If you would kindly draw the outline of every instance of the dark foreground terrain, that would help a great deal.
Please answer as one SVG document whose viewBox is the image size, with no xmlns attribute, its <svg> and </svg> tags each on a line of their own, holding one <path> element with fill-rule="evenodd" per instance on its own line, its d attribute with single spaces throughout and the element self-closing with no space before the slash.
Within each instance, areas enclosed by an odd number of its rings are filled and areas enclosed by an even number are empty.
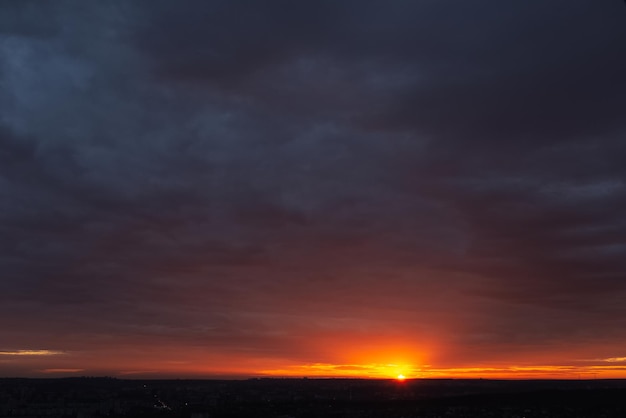
<svg viewBox="0 0 626 418">
<path fill-rule="evenodd" d="M 121 380 L 109 378 L 72 378 L 68 379 L 0 379 L 0 417 L 183 417 L 187 418 L 266 417 L 284 418 L 291 417 L 394 417 L 447 417 L 513 417 L 517 418 L 548 417 L 586 418 L 595 417 L 626 417 L 626 380 L 556 381 L 442 380 L 409 380 L 402 382 L 383 380 L 337 379 L 258 379 L 233 381 L 215 380 Z"/>
</svg>

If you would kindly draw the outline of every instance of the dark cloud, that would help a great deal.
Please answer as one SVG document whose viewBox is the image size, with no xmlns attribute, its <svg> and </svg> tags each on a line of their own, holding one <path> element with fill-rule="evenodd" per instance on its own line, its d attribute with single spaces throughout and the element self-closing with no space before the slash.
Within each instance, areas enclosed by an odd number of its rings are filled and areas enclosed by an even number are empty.
<svg viewBox="0 0 626 418">
<path fill-rule="evenodd" d="M 127 362 L 96 363 L 97 354 L 114 349 L 140 362 L 139 349 L 156 343 L 168 348 L 154 361 L 176 361 L 184 347 L 222 359 L 229 353 L 284 362 L 355 364 L 330 350 L 353 352 L 355 345 L 378 346 L 377 335 L 404 342 L 406 347 L 437 346 L 429 356 L 447 366 L 469 365 L 497 357 L 509 363 L 536 356 L 542 346 L 557 357 L 560 344 L 570 344 L 592 359 L 624 356 L 606 347 L 623 345 L 623 299 L 626 295 L 624 162 L 626 43 L 626 15 L 622 4 L 586 1 L 473 2 L 399 1 L 263 2 L 252 1 L 59 3 L 19 2 L 2 5 L 0 43 L 0 208 L 0 314 L 5 350 L 48 349 L 76 354 L 37 368 L 136 371 Z"/>
</svg>

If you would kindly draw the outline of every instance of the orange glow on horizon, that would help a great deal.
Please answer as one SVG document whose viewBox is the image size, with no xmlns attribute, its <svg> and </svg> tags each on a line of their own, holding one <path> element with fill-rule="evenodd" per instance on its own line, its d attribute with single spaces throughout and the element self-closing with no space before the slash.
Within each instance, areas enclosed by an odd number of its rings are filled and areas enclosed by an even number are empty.
<svg viewBox="0 0 626 418">
<path fill-rule="evenodd" d="M 353 378 L 393 379 L 400 381 L 406 380 L 409 376 L 420 379 L 441 378 L 474 379 L 480 378 L 513 380 L 521 379 L 597 379 L 626 378 L 626 366 L 563 366 L 553 365 L 485 367 L 466 367 L 434 368 L 426 366 L 420 368 L 406 365 L 386 364 L 344 365 L 316 363 L 282 369 L 264 370 L 259 373 L 265 376 L 288 377 Z"/>
<path fill-rule="evenodd" d="M 58 367 L 36 367 L 38 372 L 46 375 L 55 374 L 116 375 L 122 378 L 159 378 L 163 377 L 198 378 L 227 378 L 244 379 L 254 377 L 299 378 L 346 378 L 369 379 L 388 379 L 400 382 L 410 379 L 437 379 L 444 378 L 467 379 L 557 379 L 588 380 L 599 379 L 626 378 L 626 365 L 592 365 L 588 366 L 554 365 L 496 366 L 456 367 L 433 367 L 429 365 L 418 366 L 406 364 L 377 363 L 363 364 L 344 364 L 326 363 L 294 364 L 281 366 L 280 361 L 270 361 L 268 365 L 264 359 L 246 362 L 242 364 L 233 359 L 229 367 L 218 368 L 208 365 L 199 367 L 200 363 L 176 364 L 149 361 L 132 365 L 102 365 L 94 367 L 81 362 L 73 363 L 67 365 L 60 363 Z M 269 367 L 263 368 L 264 364 Z"/>
<path fill-rule="evenodd" d="M 415 353 L 407 348 L 383 346 L 365 347 L 359 352 L 352 346 L 337 347 L 333 355 L 323 353 L 319 356 L 321 361 L 309 362 L 304 359 L 281 358 L 244 353 L 223 353 L 209 352 L 202 347 L 181 350 L 177 347 L 139 350 L 121 356 L 107 355 L 96 355 L 90 352 L 39 350 L 4 350 L 0 356 L 0 362 L 27 370 L 26 374 L 34 376 L 69 375 L 77 374 L 118 376 L 122 378 L 215 378 L 242 379 L 257 377 L 294 378 L 345 378 L 402 380 L 450 378 L 463 379 L 599 379 L 626 378 L 626 359 L 620 351 L 608 356 L 577 355 L 564 359 L 556 353 L 519 362 L 497 361 L 469 363 L 454 361 L 454 356 L 433 358 L 424 351 Z"/>
<path fill-rule="evenodd" d="M 316 363 L 305 365 L 293 366 L 289 368 L 268 370 L 261 371 L 260 374 L 270 376 L 295 377 L 334 377 L 357 378 L 392 379 L 397 379 L 400 375 L 405 376 L 409 374 L 419 376 L 420 374 L 420 369 L 410 365 L 402 364 L 338 364 Z"/>
</svg>

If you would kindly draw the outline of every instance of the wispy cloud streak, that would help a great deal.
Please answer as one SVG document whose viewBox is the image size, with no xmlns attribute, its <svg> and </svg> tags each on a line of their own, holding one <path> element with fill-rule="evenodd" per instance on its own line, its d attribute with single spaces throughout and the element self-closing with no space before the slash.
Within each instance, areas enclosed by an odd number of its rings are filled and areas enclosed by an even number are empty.
<svg viewBox="0 0 626 418">
<path fill-rule="evenodd" d="M 46 350 L 0 350 L 0 355 L 3 356 L 54 356 L 68 354 L 64 351 Z"/>
</svg>

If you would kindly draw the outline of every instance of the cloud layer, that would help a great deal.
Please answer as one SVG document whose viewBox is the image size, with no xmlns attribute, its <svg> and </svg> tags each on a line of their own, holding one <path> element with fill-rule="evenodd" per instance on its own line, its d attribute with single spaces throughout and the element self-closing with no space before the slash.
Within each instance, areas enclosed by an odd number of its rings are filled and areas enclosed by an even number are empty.
<svg viewBox="0 0 626 418">
<path fill-rule="evenodd" d="M 621 2 L 534 0 L 519 3 L 430 1 L 239 1 L 11 3 L 0 5 L 0 250 L 0 350 L 46 350 L 70 352 L 56 362 L 13 364 L 7 374 L 26 374 L 45 369 L 119 373 L 130 370 L 226 372 L 222 359 L 238 359 L 243 374 L 304 364 L 391 363 L 387 356 L 413 357 L 441 368 L 483 365 L 559 364 L 581 358 L 621 358 L 626 335 L 626 221 L 625 165 L 626 155 L 626 12 Z"/>
</svg>

